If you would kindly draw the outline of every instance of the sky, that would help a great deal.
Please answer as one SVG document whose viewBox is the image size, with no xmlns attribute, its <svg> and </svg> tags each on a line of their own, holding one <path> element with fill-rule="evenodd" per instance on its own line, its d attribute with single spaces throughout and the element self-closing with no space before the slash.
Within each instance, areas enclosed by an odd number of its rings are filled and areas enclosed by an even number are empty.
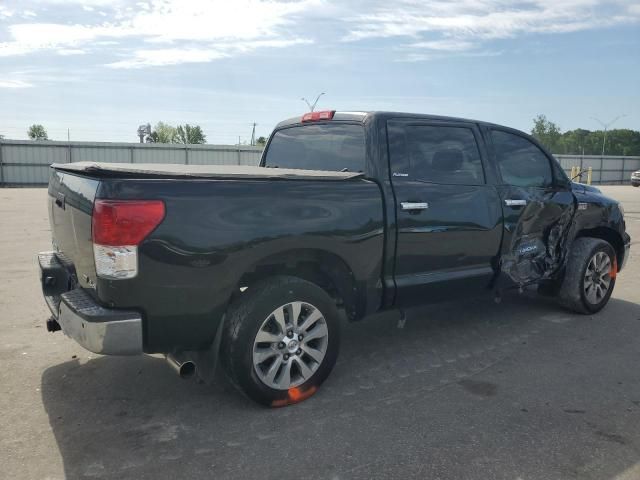
<svg viewBox="0 0 640 480">
<path fill-rule="evenodd" d="M 528 131 L 536 114 L 544 114 L 563 129 L 601 129 L 594 117 L 606 123 L 619 116 L 613 127 L 640 129 L 640 0 L 529 0 L 512 2 L 501 0 L 268 0 L 147 0 L 0 0 L 0 136 L 24 140 L 29 124 L 44 124 L 51 139 L 100 141 L 137 141 L 137 127 L 143 123 L 201 124 L 209 143 L 231 144 L 248 141 L 255 121 L 257 136 L 268 135 L 277 122 L 308 110 L 301 98 L 312 100 L 323 91 L 316 110 L 388 110 L 457 116 L 495 122 Z"/>
</svg>

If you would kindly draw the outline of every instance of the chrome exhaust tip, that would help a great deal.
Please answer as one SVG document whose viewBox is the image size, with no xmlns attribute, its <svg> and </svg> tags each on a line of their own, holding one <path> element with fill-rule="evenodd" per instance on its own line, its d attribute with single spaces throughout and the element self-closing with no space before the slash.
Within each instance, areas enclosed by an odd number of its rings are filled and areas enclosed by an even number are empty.
<svg viewBox="0 0 640 480">
<path fill-rule="evenodd" d="M 189 358 L 180 353 L 171 353 L 166 355 L 166 359 L 169 364 L 178 374 L 180 378 L 187 379 L 193 378 L 196 374 L 197 370 L 196 364 Z"/>
</svg>

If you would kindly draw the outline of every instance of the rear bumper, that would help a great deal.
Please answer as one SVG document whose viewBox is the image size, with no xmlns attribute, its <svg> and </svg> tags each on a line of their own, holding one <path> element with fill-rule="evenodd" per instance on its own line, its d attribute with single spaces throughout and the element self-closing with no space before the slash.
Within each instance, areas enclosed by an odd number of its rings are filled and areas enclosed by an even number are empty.
<svg viewBox="0 0 640 480">
<path fill-rule="evenodd" d="M 53 252 L 45 252 L 38 255 L 38 260 L 41 270 L 42 287 L 46 302 L 64 333 L 86 349 L 95 353 L 107 355 L 134 355 L 143 353 L 142 317 L 138 312 L 130 310 L 121 310 L 105 308 L 100 305 L 82 288 L 75 288 L 61 293 L 60 291 L 70 287 L 75 282 L 69 281 L 69 274 Z"/>
</svg>

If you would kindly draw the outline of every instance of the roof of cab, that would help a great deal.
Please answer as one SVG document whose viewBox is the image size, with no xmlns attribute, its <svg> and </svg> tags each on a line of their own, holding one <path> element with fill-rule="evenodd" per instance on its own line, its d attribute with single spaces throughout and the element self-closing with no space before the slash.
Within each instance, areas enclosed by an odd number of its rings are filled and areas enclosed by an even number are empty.
<svg viewBox="0 0 640 480">
<path fill-rule="evenodd" d="M 375 112 L 350 112 L 336 111 L 332 119 L 334 121 L 358 121 L 363 122 L 365 118 Z M 280 122 L 276 125 L 276 129 L 285 126 L 293 125 L 302 123 L 302 115 L 293 117 L 287 119 Z M 312 122 L 308 122 L 311 124 Z"/>
<path fill-rule="evenodd" d="M 403 112 L 381 111 L 336 111 L 331 121 L 353 121 L 364 122 L 368 119 L 374 117 L 395 118 L 393 117 L 412 118 L 430 120 L 451 121 L 468 122 L 490 126 L 497 126 L 504 127 L 499 125 L 487 122 L 464 118 L 426 114 L 409 113 Z M 277 124 L 276 129 L 288 126 L 302 124 L 302 115 L 281 121 Z M 310 125 L 315 122 L 309 122 Z"/>
</svg>

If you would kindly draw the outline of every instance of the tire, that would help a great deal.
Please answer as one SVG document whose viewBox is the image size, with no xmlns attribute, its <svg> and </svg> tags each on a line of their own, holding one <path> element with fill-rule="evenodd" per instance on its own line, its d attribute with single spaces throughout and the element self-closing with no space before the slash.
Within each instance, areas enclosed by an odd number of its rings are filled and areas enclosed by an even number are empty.
<svg viewBox="0 0 640 480">
<path fill-rule="evenodd" d="M 339 314 L 335 300 L 316 284 L 292 276 L 274 276 L 251 286 L 231 304 L 226 316 L 220 353 L 222 365 L 233 384 L 251 399 L 266 406 L 278 407 L 300 402 L 314 394 L 333 369 L 338 355 L 340 338 Z"/>
<path fill-rule="evenodd" d="M 630 184 L 634 187 L 639 187 L 640 185 L 640 183 L 632 183 Z"/>
<path fill-rule="evenodd" d="M 560 303 L 569 309 L 581 314 L 592 314 L 601 310 L 607 303 L 614 289 L 617 266 L 615 251 L 609 243 L 600 239 L 584 237 L 575 239 L 571 247 L 565 274 L 559 294 Z M 600 274 L 594 273 L 594 265 L 601 265 Z M 610 272 L 603 276 L 607 264 Z M 601 259 L 600 264 L 596 258 Z"/>
</svg>

